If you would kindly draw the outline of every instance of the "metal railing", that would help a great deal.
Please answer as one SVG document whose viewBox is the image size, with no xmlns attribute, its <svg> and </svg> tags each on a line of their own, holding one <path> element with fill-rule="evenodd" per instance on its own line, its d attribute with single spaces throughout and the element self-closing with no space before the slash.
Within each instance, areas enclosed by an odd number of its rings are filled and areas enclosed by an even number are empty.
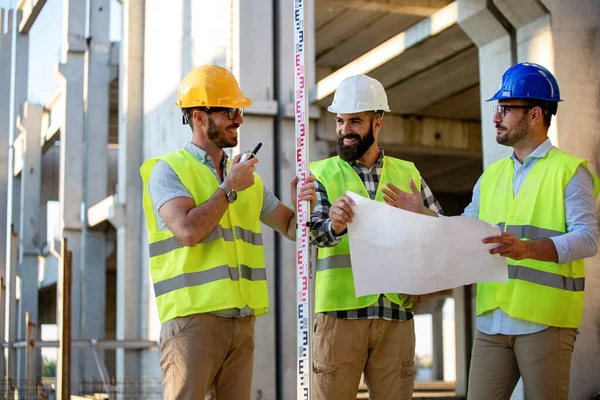
<svg viewBox="0 0 600 400">
<path fill-rule="evenodd" d="M 162 400 L 162 389 L 160 379 L 126 379 L 118 380 L 112 377 L 107 381 L 99 380 L 81 380 L 79 383 L 78 395 L 72 395 L 71 399 L 107 399 Z M 38 378 L 40 379 L 18 381 L 8 380 L 0 385 L 0 398 L 4 399 L 43 400 L 57 400 L 56 379 L 52 378 Z"/>
</svg>

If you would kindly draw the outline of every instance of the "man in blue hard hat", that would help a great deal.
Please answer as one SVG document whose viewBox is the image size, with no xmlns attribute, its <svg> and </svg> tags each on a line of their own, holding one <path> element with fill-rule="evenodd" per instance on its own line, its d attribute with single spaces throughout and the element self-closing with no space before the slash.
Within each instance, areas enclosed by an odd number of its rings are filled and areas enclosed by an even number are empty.
<svg viewBox="0 0 600 400">
<path fill-rule="evenodd" d="M 463 213 L 499 225 L 503 231 L 500 236 L 484 239 L 484 243 L 498 243 L 497 247 L 489 252 L 508 258 L 509 283 L 481 283 L 477 285 L 477 332 L 473 347 L 470 371 L 468 400 L 509 399 L 519 379 L 523 377 L 526 399 L 531 400 L 568 399 L 571 358 L 578 329 L 582 319 L 585 275 L 583 258 L 594 256 L 597 250 L 598 232 L 595 199 L 600 188 L 598 178 L 587 168 L 587 162 L 554 147 L 546 135 L 561 98 L 558 83 L 550 71 L 535 63 L 522 63 L 513 66 L 504 73 L 499 89 L 489 101 L 497 101 L 493 116 L 498 144 L 513 147 L 513 154 L 489 166 L 474 187 L 472 201 Z"/>
</svg>

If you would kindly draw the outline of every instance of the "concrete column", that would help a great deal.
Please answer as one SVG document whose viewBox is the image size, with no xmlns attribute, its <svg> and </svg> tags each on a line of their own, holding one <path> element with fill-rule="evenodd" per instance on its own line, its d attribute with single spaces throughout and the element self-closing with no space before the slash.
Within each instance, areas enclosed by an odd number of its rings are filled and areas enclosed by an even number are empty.
<svg viewBox="0 0 600 400">
<path fill-rule="evenodd" d="M 18 306 L 17 331 L 18 338 L 25 338 L 27 334 L 27 327 L 24 313 L 29 312 L 31 322 L 39 325 L 38 320 L 38 260 L 41 244 L 39 240 L 40 222 L 39 218 L 41 185 L 41 148 L 40 144 L 41 132 L 41 118 L 43 110 L 41 105 L 26 102 L 23 107 L 23 114 L 17 118 L 17 127 L 24 136 L 23 167 L 21 174 L 21 200 L 20 204 L 21 228 L 19 244 L 20 264 L 17 271 L 21 284 L 21 295 Z M 25 351 L 20 351 L 18 355 L 18 381 L 25 379 L 26 368 L 26 356 Z"/>
<path fill-rule="evenodd" d="M 81 215 L 82 204 L 83 158 L 82 147 L 84 127 L 84 104 L 83 100 L 84 86 L 85 53 L 87 49 L 85 37 L 86 3 L 76 0 L 64 0 L 62 60 L 58 68 L 61 79 L 61 89 L 64 114 L 64 118 L 61 122 L 60 131 L 59 197 L 61 218 L 60 229 L 62 236 L 68 240 L 68 250 L 72 252 L 72 289 L 71 293 L 72 315 L 71 321 L 72 339 L 82 338 L 81 319 L 81 306 L 83 302 L 82 282 L 81 241 L 82 220 Z M 83 351 L 73 350 L 71 358 L 71 393 L 78 393 L 78 385 L 82 375 Z"/>
<path fill-rule="evenodd" d="M 23 12 L 20 10 L 16 10 L 16 19 L 15 19 L 17 30 L 15 36 L 14 68 L 13 73 L 13 102 L 11 114 L 12 118 L 10 129 L 9 146 L 13 143 L 18 134 L 16 127 L 16 120 L 18 115 L 22 113 L 22 108 L 27 99 L 28 93 L 29 47 L 29 37 L 27 33 L 19 33 L 18 28 L 23 18 Z M 21 231 L 20 222 L 20 209 L 21 177 L 15 177 L 13 172 L 13 180 L 9 182 L 9 196 L 12 191 L 12 216 L 8 222 L 13 224 L 18 235 Z M 13 171 L 14 165 L 9 165 L 9 171 Z"/>
<path fill-rule="evenodd" d="M 103 339 L 105 335 L 105 324 L 106 306 L 104 301 L 97 301 L 106 297 L 106 234 L 102 231 L 90 231 L 87 222 L 87 209 L 106 198 L 108 193 L 107 152 L 109 127 L 110 49 L 109 31 L 110 25 L 110 0 L 91 0 L 89 10 L 89 32 L 84 89 L 85 119 L 85 133 L 83 149 L 85 156 L 83 160 L 83 186 L 82 199 L 86 211 L 84 215 L 85 224 L 82 229 L 82 262 L 84 275 L 82 279 L 83 300 L 82 321 L 82 337 L 86 339 Z M 88 380 L 99 377 L 99 372 L 93 357 L 84 357 L 84 379 Z"/>
<path fill-rule="evenodd" d="M 244 123 L 240 129 L 239 147 L 241 152 L 253 148 L 260 141 L 263 145 L 258 156 L 260 161 L 257 165 L 257 172 L 266 186 L 275 192 L 275 159 L 274 120 L 277 110 L 274 91 L 273 38 L 273 1 L 252 0 L 239 2 L 239 54 L 234 54 L 235 64 L 239 64 L 239 83 L 244 93 L 253 100 L 253 105 L 245 110 Z M 283 274 L 283 266 L 277 265 L 275 257 L 275 232 L 263 224 L 262 230 L 269 289 L 270 310 L 267 315 L 258 319 L 255 328 L 256 335 L 253 386 L 253 398 L 277 399 L 277 377 L 281 375 L 278 370 L 276 346 L 283 339 L 276 337 L 276 328 L 279 300 L 276 296 L 276 274 Z M 264 43 L 259 49 L 251 43 Z M 292 387 L 283 392 L 293 392 Z M 284 309 L 280 314 L 286 314 Z M 292 15 L 288 17 L 291 22 Z"/>
<path fill-rule="evenodd" d="M 148 269 L 142 201 L 143 188 L 139 172 L 139 168 L 143 161 L 143 123 L 144 107 L 143 109 L 145 6 L 145 0 L 124 0 L 123 5 L 123 33 L 122 37 L 119 76 L 119 161 L 117 199 L 123 218 L 117 228 L 117 339 L 135 339 L 143 337 L 141 323 L 147 316 L 147 304 L 143 300 L 148 289 L 147 274 Z M 139 376 L 141 370 L 139 351 L 124 350 L 120 349 L 117 353 L 116 367 L 118 379 Z"/>
<path fill-rule="evenodd" d="M 588 160 L 591 169 L 595 174 L 600 174 L 600 136 L 597 128 L 600 123 L 600 72 L 599 64 L 600 54 L 600 2 L 593 0 L 581 0 L 574 2 L 563 2 L 555 0 L 542 0 L 542 4 L 549 12 L 551 17 L 541 16 L 525 25 L 518 31 L 520 61 L 525 61 L 526 55 L 540 61 L 551 60 L 553 65 L 548 66 L 557 78 L 564 101 L 559 105 L 557 115 L 552 124 L 556 130 L 556 141 L 559 147 L 572 154 Z M 598 335 L 598 326 L 600 326 L 600 294 L 597 289 L 600 285 L 600 255 L 586 260 L 586 284 L 584 313 L 571 364 L 571 387 L 569 399 L 587 399 L 600 392 L 600 381 L 597 374 L 600 369 L 600 360 L 597 356 L 600 352 L 600 339 Z M 507 13 L 507 18 L 512 19 L 512 14 Z"/>
<path fill-rule="evenodd" d="M 10 94 L 11 82 L 12 48 L 13 13 L 6 9 L 0 7 L 0 93 Z M 0 150 L 0 171 L 3 171 L 0 175 L 0 210 L 7 210 L 8 180 L 8 159 L 10 115 L 10 95 L 0 96 Z M 9 262 L 7 252 L 9 238 L 6 212 L 0 212 L 0 254 L 5 255 L 0 257 L 0 276 L 5 278 L 6 271 L 6 267 Z M 8 13 L 8 21 L 4 20 Z M 7 33 L 3 32 L 7 29 Z"/>
<path fill-rule="evenodd" d="M 433 343 L 432 378 L 435 380 L 444 380 L 444 353 L 443 330 L 443 314 L 442 310 L 444 303 L 444 298 L 435 302 L 432 313 L 432 339 Z"/>
<path fill-rule="evenodd" d="M 290 205 L 289 183 L 296 173 L 295 146 L 295 120 L 293 112 L 295 82 L 294 47 L 294 5 L 292 1 L 278 0 L 280 13 L 279 18 L 280 32 L 277 59 L 279 63 L 279 107 L 283 115 L 279 134 L 279 165 L 273 166 L 279 170 L 280 199 L 286 204 Z M 296 243 L 281 237 L 280 247 L 281 261 L 278 272 L 282 276 L 281 281 L 279 305 L 282 309 L 278 323 L 280 325 L 282 362 L 280 375 L 283 399 L 296 399 L 297 336 L 296 299 Z M 305 44 L 305 50 L 308 54 L 307 61 L 306 80 L 309 91 L 315 84 L 315 65 L 314 0 L 309 0 L 304 2 L 307 9 L 307 20 Z M 314 121 L 309 126 L 309 151 L 311 160 L 321 159 L 325 156 L 316 145 L 316 131 Z M 314 296 L 310 300 L 314 310 Z"/>
<path fill-rule="evenodd" d="M 15 340 L 17 319 L 16 308 L 16 271 L 12 269 L 17 267 L 17 255 L 12 253 L 15 249 L 9 245 L 13 226 L 18 235 L 20 220 L 19 216 L 20 206 L 20 178 L 14 178 L 14 153 L 13 145 L 16 134 L 16 118 L 27 96 L 28 42 L 28 36 L 19 34 L 16 29 L 22 18 L 22 11 L 13 10 L 9 16 L 8 33 L 2 37 L 2 46 L 3 60 L 7 55 L 10 60 L 7 64 L 3 63 L 3 71 L 7 73 L 11 88 L 7 92 L 8 119 L 7 134 L 8 144 L 6 200 L 6 222 L 7 242 L 6 253 L 7 267 L 6 272 L 8 341 L 11 342 Z M 14 379 L 16 375 L 16 360 L 14 351 L 9 350 L 8 369 L 8 376 Z M 14 59 L 10 54 L 11 50 Z M 6 50 L 9 54 L 4 54 Z"/>
<path fill-rule="evenodd" d="M 502 146 L 498 146 L 495 140 L 495 133 L 494 126 L 491 121 L 493 117 L 492 110 L 493 105 L 485 102 L 489 98 L 495 93 L 504 71 L 513 64 L 513 52 L 514 41 L 509 33 L 509 27 L 497 18 L 502 16 L 493 4 L 485 0 L 458 0 L 458 23 L 476 45 L 479 51 L 480 94 L 482 101 L 481 105 L 483 162 L 486 166 L 510 154 L 510 149 Z"/>
</svg>

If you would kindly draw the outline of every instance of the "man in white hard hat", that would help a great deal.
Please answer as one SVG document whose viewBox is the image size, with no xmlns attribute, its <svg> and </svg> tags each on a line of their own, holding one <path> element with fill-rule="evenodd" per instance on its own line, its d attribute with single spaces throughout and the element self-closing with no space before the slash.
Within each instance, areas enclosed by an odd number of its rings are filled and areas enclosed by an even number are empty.
<svg viewBox="0 0 600 400">
<path fill-rule="evenodd" d="M 317 205 L 311 216 L 312 243 L 318 247 L 313 346 L 314 394 L 316 399 L 355 400 L 361 376 L 364 372 L 371 400 L 412 399 L 416 366 L 414 362 L 415 340 L 413 312 L 425 297 L 391 293 L 369 296 L 355 297 L 349 246 L 346 226 L 353 219 L 352 200 L 344 194 L 347 189 L 366 197 L 414 212 L 435 216 L 442 213 L 439 204 L 413 164 L 409 162 L 387 156 L 377 145 L 377 139 L 383 124 L 383 114 L 390 111 L 385 90 L 379 81 L 364 75 L 356 75 L 342 81 L 336 91 L 333 102 L 327 109 L 336 115 L 336 129 L 338 136 L 338 156 L 311 163 L 311 170 L 316 179 Z"/>
</svg>

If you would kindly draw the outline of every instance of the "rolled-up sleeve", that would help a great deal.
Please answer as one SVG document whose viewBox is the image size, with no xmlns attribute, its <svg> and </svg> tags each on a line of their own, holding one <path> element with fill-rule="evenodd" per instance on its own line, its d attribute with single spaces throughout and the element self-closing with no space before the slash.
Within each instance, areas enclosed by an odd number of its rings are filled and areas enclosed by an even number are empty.
<svg viewBox="0 0 600 400">
<path fill-rule="evenodd" d="M 339 243 L 343 235 L 335 236 L 331 228 L 331 221 L 329 217 L 329 212 L 331 205 L 329 201 L 325 187 L 317 180 L 315 183 L 315 187 L 317 199 L 317 203 L 311 215 L 311 236 L 310 240 L 312 244 L 318 247 L 329 247 L 334 246 Z"/>
</svg>

